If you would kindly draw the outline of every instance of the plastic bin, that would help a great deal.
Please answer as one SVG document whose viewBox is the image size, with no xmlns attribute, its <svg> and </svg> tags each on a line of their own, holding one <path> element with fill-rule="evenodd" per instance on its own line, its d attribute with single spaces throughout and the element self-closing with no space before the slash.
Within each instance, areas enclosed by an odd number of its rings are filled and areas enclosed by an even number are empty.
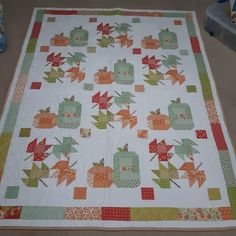
<svg viewBox="0 0 236 236">
<path fill-rule="evenodd" d="M 217 2 L 208 7 L 206 11 L 205 28 L 207 32 L 209 32 L 210 35 L 215 37 L 221 41 L 226 45 L 235 51 L 236 51 L 236 24 L 231 23 L 231 17 L 226 13 L 225 9 L 229 7 L 229 2 L 225 2 L 221 3 Z"/>
<path fill-rule="evenodd" d="M 6 33 L 5 35 L 4 19 L 3 8 L 1 2 L 0 4 L 0 52 L 3 52 L 6 48 L 7 44 Z"/>
</svg>

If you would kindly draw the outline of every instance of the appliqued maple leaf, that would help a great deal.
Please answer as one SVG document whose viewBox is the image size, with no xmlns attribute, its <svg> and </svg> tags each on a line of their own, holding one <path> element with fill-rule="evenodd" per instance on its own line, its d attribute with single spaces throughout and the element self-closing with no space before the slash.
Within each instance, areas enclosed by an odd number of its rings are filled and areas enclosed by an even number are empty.
<svg viewBox="0 0 236 236">
<path fill-rule="evenodd" d="M 146 82 L 151 85 L 155 86 L 159 84 L 157 83 L 160 83 L 164 85 L 166 85 L 160 81 L 163 80 L 164 80 L 164 75 L 160 72 L 156 70 L 155 71 L 154 73 L 152 70 L 151 71 L 150 69 L 148 74 L 144 74 L 144 76 L 148 79 L 143 80 Z"/>
<path fill-rule="evenodd" d="M 47 56 L 47 60 L 48 64 L 46 64 L 47 67 L 50 63 L 52 65 L 50 66 L 57 67 L 58 67 L 64 64 L 65 63 L 64 61 L 65 57 L 61 57 L 61 53 L 55 54 L 56 53 L 52 53 Z"/>
<path fill-rule="evenodd" d="M 52 147 L 52 145 L 50 145 L 46 144 L 46 138 L 43 138 L 39 143 L 37 138 L 36 138 L 28 144 L 26 152 L 29 153 L 33 153 L 30 156 L 25 159 L 26 160 L 33 156 L 33 161 L 42 161 L 47 158 L 47 157 L 51 154 L 46 151 Z"/>
<path fill-rule="evenodd" d="M 198 183 L 198 187 L 200 188 L 206 180 L 205 172 L 203 170 L 199 170 L 199 169 L 202 164 L 201 162 L 197 168 L 196 169 L 193 162 L 186 162 L 178 169 L 181 170 L 182 170 L 186 172 L 186 176 L 185 174 L 182 178 L 187 178 L 189 182 L 189 185 L 191 188 L 196 181 Z"/>
<path fill-rule="evenodd" d="M 86 55 L 80 52 L 76 52 L 73 54 L 69 53 L 70 57 L 67 57 L 66 62 L 71 66 L 75 65 L 74 64 L 79 66 L 81 62 L 87 62 L 85 61 Z"/>
<path fill-rule="evenodd" d="M 73 147 L 73 145 L 78 145 L 78 141 L 77 143 L 72 137 L 63 137 L 63 141 L 61 142 L 58 138 L 54 138 L 60 143 L 56 145 L 53 145 L 53 153 L 56 157 L 60 159 L 62 154 L 67 158 L 69 158 L 70 153 L 73 153 L 78 152 L 76 148 Z"/>
<path fill-rule="evenodd" d="M 175 145 L 170 145 L 166 144 L 165 140 L 163 140 L 158 143 L 157 140 L 158 139 L 155 139 L 149 143 L 149 153 L 155 153 L 155 155 L 151 158 L 151 162 L 157 155 L 159 161 L 168 161 L 173 155 L 173 153 L 169 153 L 169 152 L 172 148 Z"/>
<path fill-rule="evenodd" d="M 131 29 L 132 26 L 127 23 L 122 23 L 120 24 L 116 23 L 116 26 L 114 28 L 117 33 L 121 34 L 122 33 L 127 34 L 128 31 L 131 31 L 130 27 Z"/>
<path fill-rule="evenodd" d="M 60 68 L 57 69 L 57 70 L 53 68 L 51 68 L 51 71 L 47 72 L 43 72 L 48 76 L 43 78 L 43 79 L 49 83 L 56 83 L 57 80 L 62 83 L 63 83 L 63 81 L 59 79 L 62 78 L 63 78 L 65 74 L 65 72 Z"/>
<path fill-rule="evenodd" d="M 113 32 L 112 28 L 113 30 L 113 26 L 110 26 L 109 23 L 105 24 L 102 23 L 98 25 L 97 28 L 98 33 L 102 33 L 104 35 L 108 35 L 112 33 Z"/>
<path fill-rule="evenodd" d="M 180 74 L 182 73 L 182 71 L 178 73 L 177 70 L 178 69 L 171 69 L 169 70 L 164 74 L 168 75 L 172 82 L 172 86 L 173 85 L 177 82 L 179 82 L 179 85 L 183 84 L 185 81 L 186 80 L 184 75 Z"/>
<path fill-rule="evenodd" d="M 103 48 L 108 48 L 106 47 L 110 46 L 114 48 L 115 39 L 111 36 L 106 37 L 106 36 L 103 35 L 101 39 L 97 39 L 98 43 L 99 46 Z"/>
<path fill-rule="evenodd" d="M 121 47 L 126 46 L 128 47 L 126 48 L 128 48 L 133 45 L 133 40 L 132 38 L 131 40 L 132 36 L 128 38 L 128 36 L 126 35 L 118 35 L 120 36 L 116 37 L 118 43 L 120 43 Z"/>
<path fill-rule="evenodd" d="M 108 110 L 105 112 L 101 112 L 103 111 L 99 110 L 99 114 L 97 115 L 93 115 L 92 117 L 94 118 L 96 122 L 91 122 L 99 129 L 106 129 L 107 127 L 107 125 L 114 129 L 114 127 L 109 123 L 114 121 L 114 114 Z"/>
<path fill-rule="evenodd" d="M 114 96 L 114 103 L 121 108 L 123 107 L 121 106 L 124 106 L 128 108 L 129 106 L 129 104 L 134 103 L 136 102 L 131 98 L 135 97 L 134 95 L 127 91 L 122 91 L 120 95 L 119 93 L 115 91 L 116 92 L 118 96 Z"/>
<path fill-rule="evenodd" d="M 69 69 L 65 72 L 69 73 L 67 75 L 67 77 L 71 79 L 71 82 L 78 81 L 76 82 L 80 82 L 84 80 L 85 78 L 85 72 L 82 71 L 82 69 L 81 71 L 79 67 L 73 67 Z"/>
<path fill-rule="evenodd" d="M 156 69 L 160 67 L 162 65 L 158 63 L 161 61 L 158 59 L 153 55 L 153 56 L 149 58 L 148 55 L 142 58 L 142 64 L 143 64 L 149 67 L 149 69 Z"/>
<path fill-rule="evenodd" d="M 118 116 L 122 123 L 122 128 L 124 128 L 128 125 L 130 125 L 131 130 L 137 123 L 137 116 L 133 116 L 134 112 L 131 114 L 129 110 L 130 109 L 123 109 L 116 113 L 116 116 Z"/>
<path fill-rule="evenodd" d="M 51 169 L 55 169 L 56 171 L 54 175 L 52 176 L 57 178 L 57 186 L 64 182 L 65 180 L 67 186 L 73 182 L 75 180 L 76 176 L 76 169 L 72 169 L 72 168 L 77 162 L 77 161 L 73 163 L 73 164 L 69 166 L 69 161 L 67 160 L 60 160 L 62 161 L 58 161 Z"/>
<path fill-rule="evenodd" d="M 44 163 L 41 163 L 41 167 L 39 167 L 34 163 L 32 163 L 32 165 L 31 169 L 23 169 L 24 173 L 26 174 L 28 178 L 22 178 L 23 183 L 28 187 L 38 187 L 40 181 L 45 187 L 47 187 L 47 184 L 42 180 L 49 177 L 50 172 L 50 168 Z"/>
<path fill-rule="evenodd" d="M 93 108 L 98 105 L 99 107 L 99 109 L 108 109 L 112 104 L 113 103 L 109 102 L 113 97 L 114 96 L 108 96 L 108 92 L 105 92 L 105 93 L 101 95 L 99 91 L 97 94 L 96 92 L 96 94 L 92 96 L 92 103 L 96 103 L 95 104 L 92 108 Z"/>
<path fill-rule="evenodd" d="M 181 65 L 180 60 L 182 59 L 175 55 L 170 55 L 166 56 L 162 55 L 165 59 L 162 60 L 162 65 L 163 65 L 169 69 L 171 67 L 176 67 L 177 65 Z"/>
<path fill-rule="evenodd" d="M 169 162 L 168 163 L 168 167 L 166 167 L 161 163 L 159 163 L 159 169 L 155 170 L 152 170 L 152 171 L 158 178 L 159 179 L 154 179 L 152 180 L 162 188 L 170 188 L 171 186 L 171 182 L 177 186 L 178 188 L 182 188 L 172 179 L 179 179 L 179 175 L 178 170 L 174 165 Z"/>
</svg>

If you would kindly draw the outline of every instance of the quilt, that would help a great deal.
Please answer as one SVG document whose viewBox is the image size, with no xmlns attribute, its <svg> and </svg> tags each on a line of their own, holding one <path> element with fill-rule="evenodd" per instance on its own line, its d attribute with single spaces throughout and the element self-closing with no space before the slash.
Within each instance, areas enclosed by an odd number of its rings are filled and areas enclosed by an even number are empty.
<svg viewBox="0 0 236 236">
<path fill-rule="evenodd" d="M 2 116 L 0 126 L 0 226 L 5 227 L 35 227 L 125 229 L 203 229 L 236 227 L 236 201 L 235 154 L 223 118 L 213 79 L 207 59 L 194 12 L 188 11 L 131 10 L 119 9 L 58 9 L 36 8 L 33 13 L 32 18 Z"/>
</svg>

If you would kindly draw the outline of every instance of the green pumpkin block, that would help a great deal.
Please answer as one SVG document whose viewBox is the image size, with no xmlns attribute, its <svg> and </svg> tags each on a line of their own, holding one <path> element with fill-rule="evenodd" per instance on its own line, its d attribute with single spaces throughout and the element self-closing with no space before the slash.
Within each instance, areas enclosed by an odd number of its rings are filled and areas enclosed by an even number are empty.
<svg viewBox="0 0 236 236">
<path fill-rule="evenodd" d="M 177 37 L 176 33 L 172 32 L 170 32 L 168 28 L 167 29 L 161 30 L 160 34 L 159 32 L 160 47 L 163 49 L 176 49 L 178 48 L 178 44 Z"/>
<path fill-rule="evenodd" d="M 139 186 L 140 184 L 140 177 L 139 162 L 138 155 L 134 152 L 132 152 L 128 151 L 128 144 L 127 144 L 122 148 L 118 148 L 118 152 L 116 152 L 113 156 L 113 168 L 114 166 L 113 175 L 113 182 L 117 187 L 122 188 L 135 188 Z"/>
<path fill-rule="evenodd" d="M 81 105 L 78 101 L 74 101 L 74 97 L 73 95 L 70 99 L 66 98 L 65 97 L 64 101 L 59 104 L 58 114 L 57 121 L 57 126 L 60 128 L 74 129 L 78 127 L 80 125 L 81 115 L 81 110 L 82 106 Z"/>
<path fill-rule="evenodd" d="M 76 27 L 70 32 L 70 36 L 69 41 L 70 46 L 74 46 L 83 47 L 88 45 L 88 35 L 89 35 L 88 31 L 82 28 L 82 26 L 78 27 L 80 28 Z"/>
<path fill-rule="evenodd" d="M 126 59 L 122 59 L 124 60 L 118 60 L 116 64 L 115 62 L 114 69 L 114 79 L 116 83 L 121 84 L 125 84 L 129 85 L 134 83 L 134 68 L 132 64 L 126 62 Z"/>
<path fill-rule="evenodd" d="M 168 107 L 169 116 L 170 122 L 171 127 L 176 130 L 190 130 L 194 128 L 194 124 L 193 121 L 190 107 L 188 104 L 180 102 L 180 98 L 176 98 L 178 99 L 175 101 L 170 101 L 172 102 Z"/>
</svg>

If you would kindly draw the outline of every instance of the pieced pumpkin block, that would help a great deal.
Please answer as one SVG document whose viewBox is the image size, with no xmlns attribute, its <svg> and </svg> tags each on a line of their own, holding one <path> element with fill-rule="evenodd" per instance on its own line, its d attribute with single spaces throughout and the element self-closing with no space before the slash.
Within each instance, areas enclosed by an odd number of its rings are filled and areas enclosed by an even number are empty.
<svg viewBox="0 0 236 236">
<path fill-rule="evenodd" d="M 151 35 L 147 37 L 144 37 L 144 39 L 142 39 L 141 44 L 142 48 L 147 49 L 158 49 L 160 47 L 160 43 L 159 40 L 152 38 L 152 35 Z"/>
<path fill-rule="evenodd" d="M 139 159 L 138 155 L 134 152 L 132 151 L 128 151 L 128 147 L 127 145 L 122 149 L 123 148 L 118 148 L 118 152 L 116 152 L 113 156 L 113 165 L 114 169 L 113 176 L 113 181 L 116 186 L 120 188 L 135 188 L 140 185 L 140 176 L 139 163 Z"/>
<path fill-rule="evenodd" d="M 113 172 L 112 168 L 108 167 L 109 166 L 104 166 L 104 161 L 103 159 L 98 163 L 93 163 L 93 167 L 90 168 L 87 173 L 87 181 L 89 185 L 90 186 L 94 188 L 108 188 L 112 185 L 113 179 L 112 174 L 113 176 Z"/>
<path fill-rule="evenodd" d="M 151 114 L 147 117 L 148 127 L 153 130 L 168 130 L 170 127 L 170 121 L 168 116 L 160 113 L 160 109 L 156 109 L 158 110 L 155 112 L 153 111 L 149 113 Z"/>
<path fill-rule="evenodd" d="M 100 84 L 111 84 L 114 80 L 114 73 L 111 71 L 107 71 L 107 70 L 106 66 L 105 68 L 101 69 L 96 73 L 95 72 L 94 79 L 95 83 Z"/>
<path fill-rule="evenodd" d="M 76 128 L 80 125 L 81 113 L 82 106 L 80 102 L 74 100 L 74 96 L 73 95 L 70 99 L 66 98 L 65 97 L 64 101 L 59 104 L 58 114 L 57 121 L 57 126 L 60 128 L 69 128 L 74 129 Z"/>
<path fill-rule="evenodd" d="M 56 34 L 52 39 L 51 37 L 50 44 L 50 45 L 55 46 L 67 46 L 69 43 L 69 38 L 63 35 L 65 34 L 62 33 L 60 34 Z"/>
<path fill-rule="evenodd" d="M 125 58 L 122 60 L 118 60 L 116 64 L 115 62 L 114 69 L 114 79 L 116 83 L 121 84 L 133 84 L 134 80 L 134 67 L 131 63 L 127 63 Z"/>
<path fill-rule="evenodd" d="M 82 28 L 82 26 L 78 27 L 76 27 L 70 32 L 70 36 L 69 41 L 70 46 L 74 46 L 83 47 L 88 45 L 88 40 L 89 32 L 86 30 Z"/>
<path fill-rule="evenodd" d="M 194 128 L 194 125 L 190 107 L 187 103 L 181 103 L 180 99 L 179 97 L 176 101 L 172 100 L 170 105 L 168 107 L 170 123 L 171 127 L 176 130 L 190 130 Z"/>
<path fill-rule="evenodd" d="M 55 113 L 51 113 L 50 111 L 50 107 L 49 107 L 44 110 L 43 109 L 39 111 L 39 113 L 34 116 L 33 126 L 36 128 L 39 128 L 46 129 L 55 127 L 57 122 L 57 115 Z"/>
<path fill-rule="evenodd" d="M 178 44 L 177 37 L 176 33 L 172 32 L 170 32 L 168 28 L 166 29 L 162 29 L 160 33 L 159 32 L 160 47 L 163 49 L 176 49 L 178 48 Z"/>
</svg>

